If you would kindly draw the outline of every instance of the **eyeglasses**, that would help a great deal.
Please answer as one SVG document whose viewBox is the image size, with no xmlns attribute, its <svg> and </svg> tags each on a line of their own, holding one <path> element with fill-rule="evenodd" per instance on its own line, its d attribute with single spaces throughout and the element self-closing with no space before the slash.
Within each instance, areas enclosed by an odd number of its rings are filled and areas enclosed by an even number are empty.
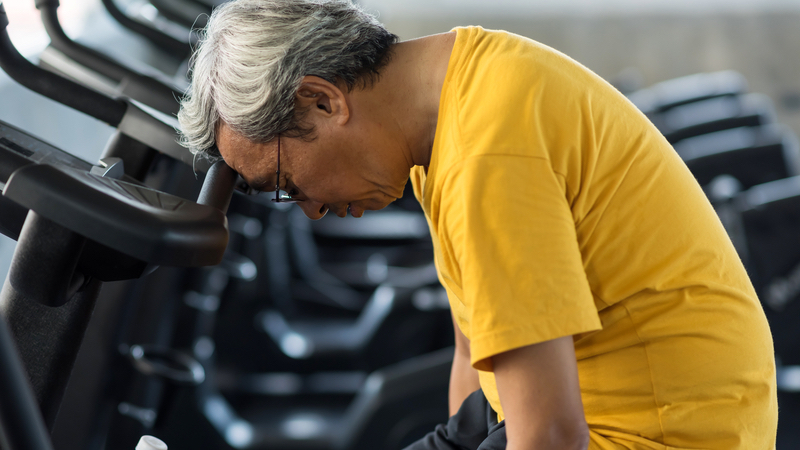
<svg viewBox="0 0 800 450">
<path fill-rule="evenodd" d="M 278 203 L 294 203 L 302 201 L 301 199 L 296 199 L 291 197 L 291 195 L 287 193 L 281 194 L 280 183 L 280 159 L 281 137 L 279 133 L 278 138 L 277 163 L 276 179 L 275 192 L 275 198 L 271 201 Z"/>
</svg>

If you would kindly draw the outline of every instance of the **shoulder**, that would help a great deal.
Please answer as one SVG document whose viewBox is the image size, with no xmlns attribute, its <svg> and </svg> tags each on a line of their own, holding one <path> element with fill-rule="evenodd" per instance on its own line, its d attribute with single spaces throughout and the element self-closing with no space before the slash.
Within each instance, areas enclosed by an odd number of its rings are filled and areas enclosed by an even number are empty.
<svg viewBox="0 0 800 450">
<path fill-rule="evenodd" d="M 503 30 L 491 30 L 476 26 L 470 27 L 458 27 L 453 29 L 456 35 L 451 64 L 455 69 L 504 78 L 521 78 L 517 70 L 534 70 L 540 75 L 551 71 L 560 72 L 575 72 L 579 74 L 587 74 L 588 70 L 568 56 L 553 48 L 529 38 Z"/>
<path fill-rule="evenodd" d="M 486 30 L 478 27 L 455 28 L 457 36 L 442 94 L 442 101 L 440 105 L 441 135 L 457 141 L 461 157 L 477 154 L 495 153 L 549 158 L 541 140 L 556 124 L 561 129 L 580 122 L 574 118 L 586 102 L 580 100 L 592 85 L 590 72 L 564 55 L 544 45 L 527 38 L 503 31 Z M 559 130 L 571 136 L 574 130 Z"/>
<path fill-rule="evenodd" d="M 455 28 L 458 35 L 443 92 L 445 117 L 451 121 L 449 131 L 454 131 L 463 146 L 474 146 L 478 152 L 497 152 L 551 158 L 553 149 L 576 148 L 575 142 L 568 142 L 588 133 L 588 129 L 605 122 L 604 114 L 635 116 L 635 109 L 621 94 L 598 75 L 566 55 L 546 45 L 524 37 L 503 31 L 486 30 L 479 27 Z"/>
</svg>

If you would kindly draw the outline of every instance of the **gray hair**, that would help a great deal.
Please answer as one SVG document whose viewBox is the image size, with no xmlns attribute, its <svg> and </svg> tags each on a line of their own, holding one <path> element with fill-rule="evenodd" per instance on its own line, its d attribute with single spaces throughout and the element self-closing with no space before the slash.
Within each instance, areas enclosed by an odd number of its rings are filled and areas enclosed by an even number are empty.
<svg viewBox="0 0 800 450">
<path fill-rule="evenodd" d="M 374 18 L 347 0 L 236 0 L 216 8 L 212 14 L 192 59 L 191 70 L 192 82 L 182 101 L 178 117 L 182 131 L 181 143 L 195 153 L 214 159 L 220 157 L 215 145 L 217 126 L 222 120 L 233 130 L 254 142 L 268 142 L 279 134 L 306 138 L 313 130 L 302 123 L 303 111 L 295 109 L 295 95 L 303 76 L 314 75 L 333 83 L 344 82 L 349 91 L 359 86 L 366 88 L 376 80 L 382 67 L 388 62 L 391 45 L 397 42 L 397 36 L 389 32 Z"/>
</svg>

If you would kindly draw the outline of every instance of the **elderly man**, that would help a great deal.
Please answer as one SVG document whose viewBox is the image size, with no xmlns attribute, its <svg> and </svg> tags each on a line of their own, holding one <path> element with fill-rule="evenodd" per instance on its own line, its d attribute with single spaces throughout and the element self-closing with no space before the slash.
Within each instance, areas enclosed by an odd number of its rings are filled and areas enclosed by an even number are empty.
<svg viewBox="0 0 800 450">
<path fill-rule="evenodd" d="M 338 217 L 382 208 L 401 196 L 409 176 L 429 223 L 440 279 L 448 293 L 457 332 L 450 387 L 451 421 L 411 447 L 417 449 L 769 449 L 774 447 L 777 413 L 772 342 L 763 312 L 736 252 L 695 180 L 663 137 L 621 94 L 583 66 L 546 46 L 512 34 L 471 27 L 401 43 L 376 20 L 344 0 L 238 0 L 216 9 L 193 60 L 193 81 L 179 115 L 186 147 L 227 161 L 254 189 L 286 191 L 278 201 L 295 201 L 312 220 L 332 210 Z"/>
</svg>

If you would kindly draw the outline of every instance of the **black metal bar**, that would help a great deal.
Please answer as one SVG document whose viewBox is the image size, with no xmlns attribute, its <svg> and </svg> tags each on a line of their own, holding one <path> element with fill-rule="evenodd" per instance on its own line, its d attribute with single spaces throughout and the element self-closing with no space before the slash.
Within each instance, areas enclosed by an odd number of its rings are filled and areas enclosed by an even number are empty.
<svg viewBox="0 0 800 450">
<path fill-rule="evenodd" d="M 52 450 L 48 432 L 36 403 L 32 390 L 13 342 L 13 338 L 4 319 L 0 317 L 0 448 L 8 450 Z"/>
<path fill-rule="evenodd" d="M 207 5 L 202 5 L 190 0 L 152 0 L 151 3 L 163 16 L 172 21 L 190 28 L 203 28 L 207 25 L 207 21 L 212 11 Z"/>
<path fill-rule="evenodd" d="M 98 295 L 101 282 L 91 280 L 76 293 L 76 286 L 70 286 L 69 280 L 73 279 L 70 269 L 79 256 L 65 254 L 75 251 L 76 243 L 74 239 L 62 236 L 69 231 L 31 211 L 21 232 L 9 273 L 0 295 L 0 309 L 17 343 L 17 347 L 48 428 L 52 427 L 70 374 Z M 43 284 L 60 284 L 62 289 L 73 293 L 52 294 L 48 289 L 31 291 L 31 285 L 36 283 Z M 52 302 L 40 295 L 54 295 L 58 297 L 69 297 L 67 303 L 57 308 L 44 305 Z M 49 255 L 45 260 L 40 257 L 45 253 Z M 65 255 L 54 259 L 54 255 Z M 62 284 L 57 280 L 67 280 Z"/>
<path fill-rule="evenodd" d="M 62 52 L 74 60 L 85 66 L 90 68 L 118 82 L 124 78 L 127 72 L 120 64 L 110 60 L 95 50 L 84 46 L 73 41 L 66 35 L 58 19 L 57 10 L 57 4 L 55 5 L 49 4 L 37 4 L 37 8 L 39 8 L 42 22 L 54 48 Z"/>
<path fill-rule="evenodd" d="M 217 161 L 208 171 L 196 203 L 212 206 L 224 212 L 226 212 L 230 203 L 236 181 L 238 176 L 236 172 L 232 169 L 223 161 Z"/>
<path fill-rule="evenodd" d="M 8 18 L 4 8 L 2 4 L 2 2 L 0 2 L 0 28 L 5 29 L 6 29 L 9 24 Z"/>
<path fill-rule="evenodd" d="M 127 107 L 126 103 L 110 98 L 95 91 L 37 67 L 21 55 L 14 46 L 9 37 L 7 31 L 8 19 L 2 3 L 0 3 L 0 67 L 13 79 L 24 86 L 36 92 L 84 113 L 112 126 L 117 126 L 121 121 Z"/>
<path fill-rule="evenodd" d="M 32 161 L 21 154 L 9 151 L 3 151 L 0 147 L 0 183 L 5 183 L 14 171 L 26 165 L 34 163 Z"/>
<path fill-rule="evenodd" d="M 46 1 L 41 1 L 36 3 L 41 13 L 41 18 L 47 32 L 50 37 L 52 46 L 76 62 L 119 83 L 125 82 L 127 91 L 135 91 L 131 97 L 166 114 L 172 115 L 177 114 L 179 107 L 177 99 L 183 97 L 183 92 L 165 84 L 154 78 L 139 73 L 115 61 L 102 53 L 71 40 L 64 31 L 58 19 L 57 10 L 58 2 Z"/>
<path fill-rule="evenodd" d="M 31 211 L 28 214 L 18 241 L 19 251 L 15 252 L 7 278 L 17 294 L 29 301 L 35 301 L 48 307 L 58 307 L 64 304 L 83 282 L 83 276 L 74 273 L 86 242 L 85 238 Z M 30 261 L 36 261 L 35 266 L 31 265 Z M 40 263 L 47 260 L 47 264 Z"/>
<path fill-rule="evenodd" d="M 128 136 L 117 130 L 110 138 L 104 150 L 101 158 L 116 157 L 121 159 L 125 162 L 124 169 L 126 174 L 139 181 L 143 181 L 147 175 L 157 153 L 153 149 L 134 138 Z"/>
<path fill-rule="evenodd" d="M 191 48 L 188 42 L 183 42 L 159 30 L 146 25 L 132 19 L 119 9 L 114 0 L 102 0 L 103 3 L 110 15 L 123 26 L 141 35 L 166 52 L 179 59 L 185 59 L 191 54 Z M 187 28 L 187 37 L 192 34 Z"/>
</svg>

